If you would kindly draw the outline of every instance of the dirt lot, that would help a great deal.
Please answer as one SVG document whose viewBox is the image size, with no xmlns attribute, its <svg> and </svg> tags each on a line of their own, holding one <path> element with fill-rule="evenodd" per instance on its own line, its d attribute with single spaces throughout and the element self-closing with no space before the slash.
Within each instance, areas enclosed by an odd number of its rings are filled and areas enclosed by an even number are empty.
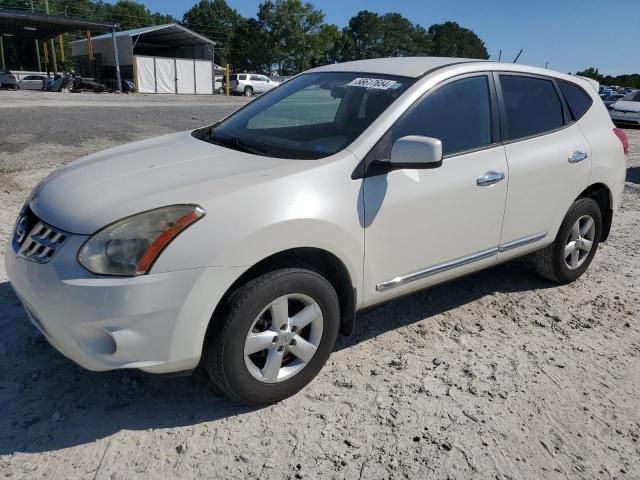
<svg viewBox="0 0 640 480">
<path fill-rule="evenodd" d="M 632 142 L 626 193 L 609 241 L 602 247 L 585 277 L 570 286 L 557 287 L 538 278 L 526 262 L 511 263 L 381 306 L 360 316 L 354 337 L 342 339 L 324 370 L 310 386 L 291 399 L 266 408 L 252 409 L 230 404 L 211 387 L 201 373 L 191 378 L 160 378 L 135 372 L 90 373 L 81 369 L 53 350 L 29 323 L 7 281 L 0 259 L 0 476 L 15 478 L 97 479 L 164 478 L 407 478 L 548 479 L 640 478 L 640 138 L 640 130 L 626 130 Z M 63 96 L 24 92 L 0 92 L 0 255 L 4 252 L 17 210 L 33 185 L 50 170 L 81 155 L 123 142 L 196 126 L 236 108 L 243 99 L 172 97 Z"/>
</svg>

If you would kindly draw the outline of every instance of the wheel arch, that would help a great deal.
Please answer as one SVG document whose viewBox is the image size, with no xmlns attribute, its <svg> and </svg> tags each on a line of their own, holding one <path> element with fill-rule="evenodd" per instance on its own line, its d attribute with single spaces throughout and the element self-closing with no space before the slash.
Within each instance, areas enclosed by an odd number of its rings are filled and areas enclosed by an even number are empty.
<svg viewBox="0 0 640 480">
<path fill-rule="evenodd" d="M 340 306 L 340 334 L 349 336 L 354 330 L 357 296 L 357 291 L 353 283 L 351 274 L 343 261 L 334 254 L 326 250 L 315 247 L 300 247 L 285 250 L 272 254 L 256 263 L 239 276 L 226 291 L 216 306 L 210 322 L 210 327 L 221 314 L 231 294 L 244 284 L 264 274 L 281 268 L 300 267 L 309 269 L 322 275 L 330 282 L 336 291 Z"/>
<path fill-rule="evenodd" d="M 602 214 L 603 226 L 600 242 L 606 241 L 609 235 L 612 223 L 613 213 L 612 206 L 613 202 L 611 190 L 603 183 L 594 183 L 585 189 L 576 199 L 585 198 L 592 198 L 599 206 Z"/>
</svg>

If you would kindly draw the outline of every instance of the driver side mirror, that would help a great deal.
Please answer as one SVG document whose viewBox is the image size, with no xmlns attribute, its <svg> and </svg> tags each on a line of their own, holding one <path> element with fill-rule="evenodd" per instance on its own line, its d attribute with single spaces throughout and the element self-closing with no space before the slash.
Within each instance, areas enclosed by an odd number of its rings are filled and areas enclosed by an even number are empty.
<svg viewBox="0 0 640 480">
<path fill-rule="evenodd" d="M 442 142 L 438 139 L 430 137 L 420 136 L 406 136 L 397 140 L 393 145 L 390 158 L 390 163 L 394 169 L 427 169 L 440 167 L 442 165 L 443 155 Z"/>
</svg>

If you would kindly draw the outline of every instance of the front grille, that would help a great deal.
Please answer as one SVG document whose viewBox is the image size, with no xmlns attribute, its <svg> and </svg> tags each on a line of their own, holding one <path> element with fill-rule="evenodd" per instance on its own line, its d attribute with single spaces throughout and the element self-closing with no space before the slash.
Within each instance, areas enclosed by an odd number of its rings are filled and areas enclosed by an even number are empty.
<svg viewBox="0 0 640 480">
<path fill-rule="evenodd" d="M 42 264 L 49 262 L 69 238 L 69 234 L 56 229 L 39 220 L 27 207 L 21 213 L 14 234 L 13 243 L 19 257 Z"/>
</svg>

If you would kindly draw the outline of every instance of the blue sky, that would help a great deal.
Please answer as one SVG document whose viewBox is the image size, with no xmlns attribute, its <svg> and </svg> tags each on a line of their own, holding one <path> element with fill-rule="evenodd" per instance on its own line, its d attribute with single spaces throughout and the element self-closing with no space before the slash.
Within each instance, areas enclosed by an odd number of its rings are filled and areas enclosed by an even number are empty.
<svg viewBox="0 0 640 480">
<path fill-rule="evenodd" d="M 595 0 L 345 0 L 311 0 L 313 4 L 324 11 L 327 21 L 344 27 L 351 16 L 364 9 L 383 13 L 392 11 L 399 12 L 413 22 L 425 26 L 451 20 L 475 31 L 485 43 L 492 59 L 496 59 L 501 48 L 503 60 L 512 60 L 521 48 L 525 50 L 518 62 L 541 66 L 549 61 L 549 68 L 566 72 L 574 72 L 590 66 L 598 67 L 604 74 L 640 73 L 640 0 L 617 0 L 610 2 Z M 141 0 L 150 10 L 172 14 L 179 19 L 197 0 Z M 227 0 L 228 4 L 247 17 L 256 15 L 259 0 Z"/>
</svg>

